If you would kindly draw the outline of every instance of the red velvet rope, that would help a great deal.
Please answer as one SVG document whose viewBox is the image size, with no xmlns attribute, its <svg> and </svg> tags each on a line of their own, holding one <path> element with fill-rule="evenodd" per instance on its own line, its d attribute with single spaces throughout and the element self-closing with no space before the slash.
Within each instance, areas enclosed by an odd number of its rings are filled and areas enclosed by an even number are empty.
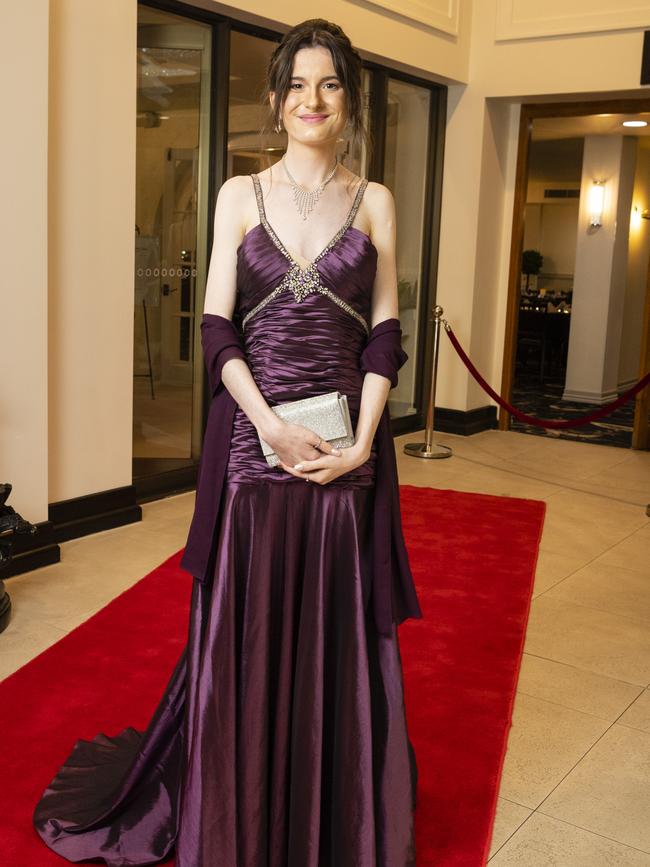
<svg viewBox="0 0 650 867">
<path fill-rule="evenodd" d="M 540 419 L 526 414 L 512 406 L 493 390 L 477 370 L 460 345 L 450 326 L 445 323 L 445 330 L 458 354 L 472 375 L 483 388 L 499 405 L 521 421 L 526 422 L 537 427 L 558 429 L 578 427 L 609 414 L 619 406 L 625 403 L 650 383 L 650 371 L 632 387 L 621 395 L 614 401 L 582 416 L 578 419 Z"/>
</svg>

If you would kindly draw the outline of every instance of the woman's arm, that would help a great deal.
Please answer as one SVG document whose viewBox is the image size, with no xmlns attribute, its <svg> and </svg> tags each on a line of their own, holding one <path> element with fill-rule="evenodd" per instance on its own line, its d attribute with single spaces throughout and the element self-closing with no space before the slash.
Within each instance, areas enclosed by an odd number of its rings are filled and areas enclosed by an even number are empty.
<svg viewBox="0 0 650 867">
<path fill-rule="evenodd" d="M 377 268 L 372 297 L 372 327 L 389 318 L 399 318 L 396 259 L 396 220 L 394 199 L 390 190 L 384 185 L 377 183 L 369 183 L 365 195 L 370 194 L 368 205 L 373 218 L 371 233 L 373 242 L 378 252 Z M 368 371 L 364 377 L 359 414 L 355 434 L 355 440 L 364 453 L 369 456 L 374 435 L 391 387 L 391 382 L 387 377 Z"/>
<path fill-rule="evenodd" d="M 235 308 L 237 288 L 237 249 L 244 236 L 248 198 L 252 184 L 248 176 L 235 176 L 225 181 L 218 193 L 215 211 L 213 244 L 207 279 L 204 309 L 204 314 L 216 314 L 231 320 Z M 223 365 L 222 378 L 224 385 L 264 439 L 280 426 L 281 421 L 267 403 L 255 382 L 247 363 L 240 358 L 231 358 Z"/>
<path fill-rule="evenodd" d="M 235 308 L 237 289 L 237 249 L 243 239 L 250 203 L 256 208 L 252 184 L 249 176 L 235 176 L 224 183 L 219 191 L 215 211 L 213 244 L 206 286 L 204 314 L 218 315 L 231 320 Z M 318 451 L 309 445 L 319 439 L 315 433 L 302 425 L 288 424 L 275 414 L 260 391 L 246 362 L 241 357 L 232 357 L 225 362 L 220 372 L 223 384 L 265 441 L 271 445 L 282 461 L 292 464 L 325 452 L 339 456 L 339 450 L 333 450 L 327 441 L 322 442 Z"/>
</svg>

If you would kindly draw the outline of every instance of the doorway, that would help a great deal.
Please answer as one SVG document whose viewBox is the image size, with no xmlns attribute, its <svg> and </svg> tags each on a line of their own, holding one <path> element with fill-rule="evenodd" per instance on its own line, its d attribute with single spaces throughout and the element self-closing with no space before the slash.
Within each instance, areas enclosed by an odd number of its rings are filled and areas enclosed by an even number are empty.
<svg viewBox="0 0 650 867">
<path fill-rule="evenodd" d="M 649 327 L 650 323 L 650 99 L 599 102 L 523 105 L 521 111 L 505 341 L 502 394 L 519 409 L 539 418 L 576 419 L 609 403 L 633 385 L 650 367 Z M 650 401 L 647 388 L 628 403 L 586 425 L 554 431 L 522 423 L 501 409 L 498 428 L 629 448 L 650 449 Z"/>
</svg>

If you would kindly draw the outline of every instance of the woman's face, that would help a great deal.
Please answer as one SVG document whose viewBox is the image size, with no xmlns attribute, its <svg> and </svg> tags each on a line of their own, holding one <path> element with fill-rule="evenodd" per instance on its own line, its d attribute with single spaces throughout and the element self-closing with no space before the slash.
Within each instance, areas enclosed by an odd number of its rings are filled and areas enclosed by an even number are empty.
<svg viewBox="0 0 650 867">
<path fill-rule="evenodd" d="M 291 82 L 282 111 L 282 123 L 289 136 L 305 143 L 321 143 L 339 138 L 346 124 L 347 118 L 345 91 L 335 72 L 331 55 L 328 49 L 322 46 L 300 48 L 295 54 Z M 275 94 L 271 93 L 271 103 L 274 104 Z"/>
</svg>

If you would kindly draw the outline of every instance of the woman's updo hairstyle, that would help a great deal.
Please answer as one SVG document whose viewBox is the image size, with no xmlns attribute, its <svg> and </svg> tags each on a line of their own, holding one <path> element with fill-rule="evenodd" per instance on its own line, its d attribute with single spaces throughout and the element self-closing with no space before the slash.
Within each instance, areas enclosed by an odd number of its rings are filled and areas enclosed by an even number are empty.
<svg viewBox="0 0 650 867">
<path fill-rule="evenodd" d="M 321 18 L 315 18 L 304 21 L 290 29 L 284 36 L 271 55 L 267 68 L 265 84 L 265 100 L 270 90 L 276 93 L 275 106 L 271 109 L 261 132 L 263 136 L 277 129 L 281 123 L 283 106 L 290 87 L 295 55 L 298 50 L 305 47 L 322 46 L 330 51 L 335 72 L 343 87 L 346 97 L 347 116 L 351 131 L 350 139 L 354 151 L 363 144 L 370 155 L 371 137 L 365 125 L 363 114 L 362 59 L 348 37 L 338 25 Z"/>
</svg>

